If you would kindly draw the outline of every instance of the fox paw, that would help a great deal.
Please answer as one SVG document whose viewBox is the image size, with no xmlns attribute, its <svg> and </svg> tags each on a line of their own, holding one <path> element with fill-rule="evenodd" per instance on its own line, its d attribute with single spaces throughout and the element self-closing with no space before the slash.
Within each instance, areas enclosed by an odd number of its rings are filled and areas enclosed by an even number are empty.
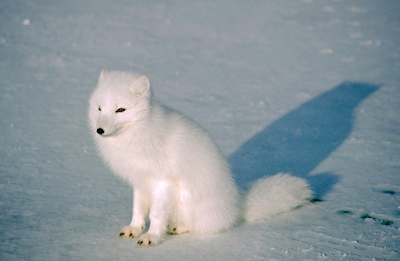
<svg viewBox="0 0 400 261">
<path fill-rule="evenodd" d="M 127 226 L 123 228 L 120 234 L 120 237 L 123 238 L 137 238 L 141 235 L 142 235 L 144 227 L 140 227 L 142 228 L 136 227 Z"/>
<path fill-rule="evenodd" d="M 172 226 L 168 225 L 168 233 L 173 235 L 177 235 L 181 234 L 188 233 L 188 228 L 187 230 L 186 226 L 182 223 L 176 226 Z"/>
<path fill-rule="evenodd" d="M 147 234 L 142 234 L 139 239 L 137 244 L 140 246 L 155 246 L 161 243 L 161 237 L 155 235 Z"/>
</svg>

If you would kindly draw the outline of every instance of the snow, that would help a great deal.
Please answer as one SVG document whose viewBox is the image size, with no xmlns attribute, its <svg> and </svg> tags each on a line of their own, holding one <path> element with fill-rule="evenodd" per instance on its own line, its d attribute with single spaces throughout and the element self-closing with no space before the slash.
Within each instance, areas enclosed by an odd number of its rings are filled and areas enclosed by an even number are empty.
<svg viewBox="0 0 400 261">
<path fill-rule="evenodd" d="M 107 1 L 16 0 L 0 2 L 0 177 L 0 260 L 255 260 L 398 260 L 400 249 L 400 116 L 400 3 L 394 0 L 346 0 L 218 1 Z M 120 231 L 131 219 L 132 189 L 113 175 L 103 164 L 95 149 L 87 123 L 87 102 L 102 68 L 137 71 L 150 76 L 155 95 L 169 105 L 186 113 L 208 129 L 230 161 L 239 185 L 265 175 L 286 171 L 307 179 L 318 197 L 323 201 L 261 223 L 243 224 L 225 233 L 207 237 L 198 237 L 190 235 L 171 236 L 158 247 L 139 248 L 134 240 L 123 240 L 118 237 Z"/>
</svg>

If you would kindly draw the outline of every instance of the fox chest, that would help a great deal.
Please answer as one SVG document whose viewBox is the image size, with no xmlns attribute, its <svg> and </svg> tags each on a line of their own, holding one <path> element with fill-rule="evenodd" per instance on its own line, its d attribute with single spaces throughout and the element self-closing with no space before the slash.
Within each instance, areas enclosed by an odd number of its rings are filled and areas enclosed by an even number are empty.
<svg viewBox="0 0 400 261">
<path fill-rule="evenodd" d="M 150 175 L 162 172 L 167 168 L 168 164 L 167 156 L 162 149 L 163 148 L 158 148 L 149 144 L 114 144 L 109 150 L 113 152 L 109 155 L 104 155 L 109 158 L 105 160 L 107 161 L 115 172 L 123 176 L 130 175 L 140 175 L 144 173 Z"/>
</svg>

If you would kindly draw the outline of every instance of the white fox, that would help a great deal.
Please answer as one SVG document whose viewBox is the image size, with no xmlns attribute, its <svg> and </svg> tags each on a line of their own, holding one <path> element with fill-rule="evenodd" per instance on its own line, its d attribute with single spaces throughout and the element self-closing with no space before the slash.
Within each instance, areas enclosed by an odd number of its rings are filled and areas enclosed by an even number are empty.
<svg viewBox="0 0 400 261">
<path fill-rule="evenodd" d="M 310 202 L 312 194 L 306 181 L 288 174 L 280 174 L 270 177 L 265 177 L 255 182 L 248 191 L 240 195 L 233 179 L 227 162 L 216 144 L 207 132 L 192 120 L 180 113 L 161 104 L 153 98 L 148 77 L 126 72 L 102 70 L 98 84 L 90 99 L 89 114 L 90 125 L 100 154 L 115 174 L 128 182 L 133 188 L 133 214 L 131 223 L 122 229 L 120 236 L 124 238 L 138 238 L 139 246 L 153 246 L 161 243 L 166 233 L 179 234 L 188 232 L 201 235 L 210 234 L 232 228 L 238 220 L 253 221 L 265 219 L 290 210 Z M 147 216 L 151 224 L 148 231 L 144 234 Z"/>
</svg>

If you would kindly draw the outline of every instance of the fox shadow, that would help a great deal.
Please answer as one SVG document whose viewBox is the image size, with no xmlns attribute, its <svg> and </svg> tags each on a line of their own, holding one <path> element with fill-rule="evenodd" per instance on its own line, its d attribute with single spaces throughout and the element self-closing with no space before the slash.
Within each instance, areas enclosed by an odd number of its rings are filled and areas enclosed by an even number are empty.
<svg viewBox="0 0 400 261">
<path fill-rule="evenodd" d="M 245 143 L 228 158 L 237 183 L 239 187 L 267 175 L 273 175 L 280 172 L 286 172 L 307 179 L 317 198 L 323 198 L 339 180 L 339 176 L 330 172 L 326 172 L 315 175 L 310 175 L 311 171 L 341 145 L 352 131 L 354 120 L 354 112 L 359 103 L 378 90 L 380 86 L 370 84 L 354 82 L 345 82 L 305 103 L 274 122 Z"/>
</svg>

